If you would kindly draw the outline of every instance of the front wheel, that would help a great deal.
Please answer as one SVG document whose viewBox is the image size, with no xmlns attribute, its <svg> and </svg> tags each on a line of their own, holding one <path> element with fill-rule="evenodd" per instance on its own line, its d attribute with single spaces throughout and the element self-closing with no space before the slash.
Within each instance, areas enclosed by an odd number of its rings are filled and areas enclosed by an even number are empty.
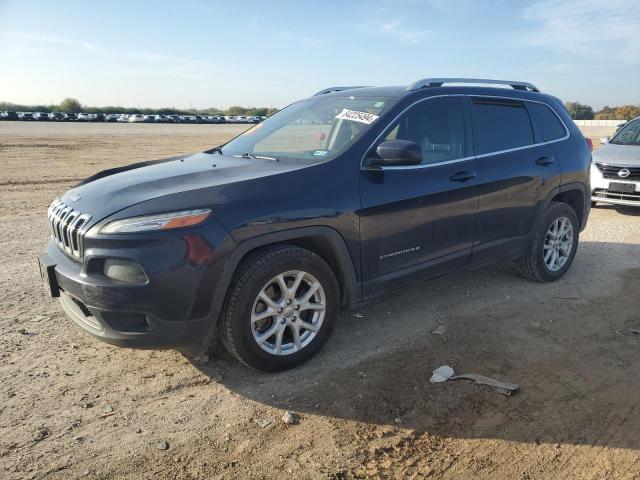
<svg viewBox="0 0 640 480">
<path fill-rule="evenodd" d="M 242 263 L 228 294 L 222 315 L 218 323 L 218 330 L 224 345 L 234 356 L 247 365 L 258 370 L 269 371 L 283 370 L 297 366 L 309 359 L 319 351 L 329 338 L 339 307 L 339 289 L 335 276 L 327 263 L 318 255 L 300 247 L 284 245 L 269 248 L 254 253 Z"/>
<path fill-rule="evenodd" d="M 541 282 L 553 282 L 562 277 L 571 266 L 577 250 L 579 238 L 579 225 L 575 211 L 570 205 L 558 202 L 552 202 L 544 215 L 535 227 L 530 244 L 523 258 L 519 261 L 520 271 L 525 278 Z"/>
</svg>

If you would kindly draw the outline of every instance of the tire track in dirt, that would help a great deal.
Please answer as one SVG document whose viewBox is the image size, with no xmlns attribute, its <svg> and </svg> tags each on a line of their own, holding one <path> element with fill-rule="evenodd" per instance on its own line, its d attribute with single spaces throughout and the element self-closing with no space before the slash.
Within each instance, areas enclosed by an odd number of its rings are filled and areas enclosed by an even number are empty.
<svg viewBox="0 0 640 480">
<path fill-rule="evenodd" d="M 66 178 L 45 179 L 41 180 L 16 180 L 0 181 L 0 186 L 23 186 L 42 185 L 46 185 L 51 184 L 51 185 L 67 183 L 76 182 L 80 182 L 83 178 L 81 177 L 70 177 Z"/>
</svg>

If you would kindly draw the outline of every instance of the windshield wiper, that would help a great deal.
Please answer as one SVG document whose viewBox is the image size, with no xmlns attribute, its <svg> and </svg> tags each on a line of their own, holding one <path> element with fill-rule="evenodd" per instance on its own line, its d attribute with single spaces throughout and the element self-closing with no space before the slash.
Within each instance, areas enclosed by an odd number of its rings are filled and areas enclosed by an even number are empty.
<svg viewBox="0 0 640 480">
<path fill-rule="evenodd" d="M 218 146 L 211 149 L 205 151 L 204 153 L 212 154 L 217 152 L 218 154 L 223 155 L 223 154 L 221 146 Z"/>
<path fill-rule="evenodd" d="M 234 155 L 237 157 L 248 159 L 255 159 L 264 160 L 275 161 L 275 162 L 279 161 L 278 158 L 274 157 L 259 155 L 257 155 L 247 152 L 241 155 Z"/>
</svg>

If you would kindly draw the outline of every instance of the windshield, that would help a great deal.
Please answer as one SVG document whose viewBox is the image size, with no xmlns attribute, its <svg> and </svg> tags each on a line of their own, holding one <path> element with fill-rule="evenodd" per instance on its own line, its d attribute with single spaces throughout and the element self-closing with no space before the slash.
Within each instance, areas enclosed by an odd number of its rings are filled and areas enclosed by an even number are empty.
<svg viewBox="0 0 640 480">
<path fill-rule="evenodd" d="M 325 97 L 319 96 L 297 102 L 258 124 L 223 146 L 221 152 L 228 155 L 243 156 L 252 156 L 269 159 L 278 159 L 327 160 L 334 157 L 345 150 L 376 122 L 381 114 L 388 110 L 396 100 L 391 98 L 371 97 Z"/>
<path fill-rule="evenodd" d="M 615 144 L 622 145 L 640 145 L 640 118 L 630 122 L 617 133 L 609 143 Z"/>
</svg>

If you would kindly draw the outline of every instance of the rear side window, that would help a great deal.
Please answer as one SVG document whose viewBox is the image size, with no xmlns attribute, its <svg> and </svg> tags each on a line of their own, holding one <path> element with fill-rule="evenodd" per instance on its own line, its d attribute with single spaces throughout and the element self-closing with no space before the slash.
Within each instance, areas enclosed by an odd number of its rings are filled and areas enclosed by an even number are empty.
<svg viewBox="0 0 640 480">
<path fill-rule="evenodd" d="M 539 103 L 528 102 L 527 106 L 535 122 L 541 131 L 544 141 L 550 141 L 562 138 L 566 135 L 565 127 L 561 122 L 556 114 L 547 106 Z"/>
<path fill-rule="evenodd" d="M 528 112 L 520 102 L 508 102 L 479 100 L 473 102 L 474 126 L 476 137 L 478 154 L 482 154 L 501 151 L 530 145 L 534 143 L 533 132 Z"/>
</svg>

